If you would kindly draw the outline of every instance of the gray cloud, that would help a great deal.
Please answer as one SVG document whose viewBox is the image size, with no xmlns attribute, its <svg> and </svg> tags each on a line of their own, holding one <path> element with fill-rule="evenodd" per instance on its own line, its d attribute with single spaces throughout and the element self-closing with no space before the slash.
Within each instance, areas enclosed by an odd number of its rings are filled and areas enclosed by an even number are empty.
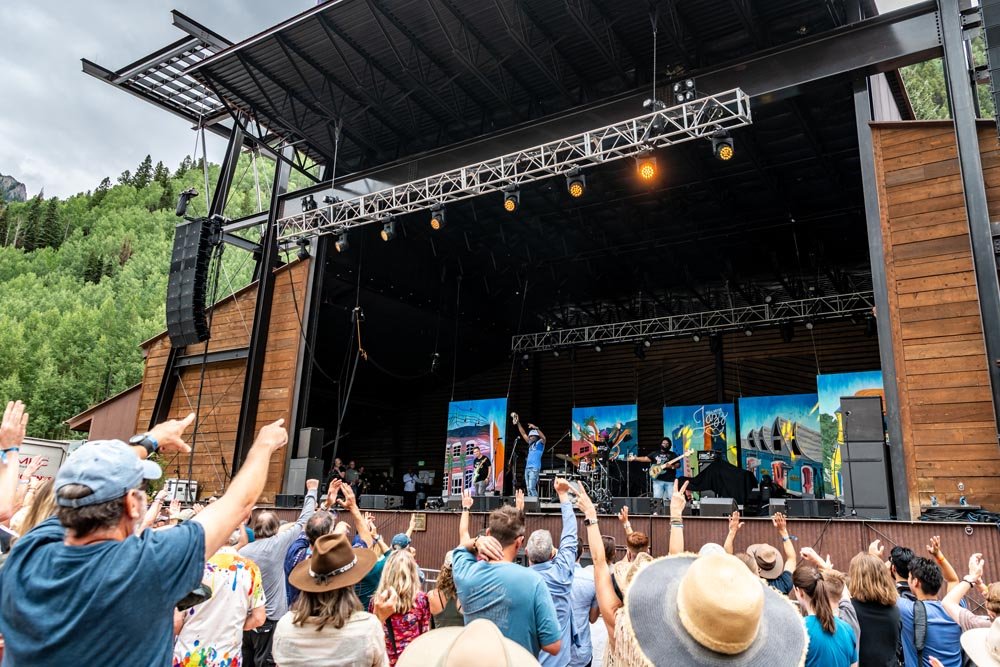
<svg viewBox="0 0 1000 667">
<path fill-rule="evenodd" d="M 7 0 L 0 15 L 0 69 L 3 79 L 0 95 L 0 171 L 26 183 L 30 195 L 44 188 L 46 196 L 66 196 L 95 187 L 105 175 L 114 178 L 125 169 L 134 169 L 147 153 L 173 168 L 195 148 L 195 134 L 185 121 L 82 73 L 79 58 L 84 57 L 111 69 L 118 69 L 185 35 L 171 25 L 170 9 L 176 9 L 236 42 L 294 15 L 315 3 L 308 0 L 275 1 L 271 0 L 145 0 L 130 2 L 123 0 Z M 209 159 L 220 160 L 225 143 L 209 134 L 208 145 Z"/>
</svg>

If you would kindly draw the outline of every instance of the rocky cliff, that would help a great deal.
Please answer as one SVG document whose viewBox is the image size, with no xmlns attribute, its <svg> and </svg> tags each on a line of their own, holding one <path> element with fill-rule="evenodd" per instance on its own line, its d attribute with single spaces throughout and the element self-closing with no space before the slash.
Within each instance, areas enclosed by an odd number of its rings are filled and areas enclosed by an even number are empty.
<svg viewBox="0 0 1000 667">
<path fill-rule="evenodd" d="M 18 181 L 13 177 L 0 174 L 0 201 L 13 201 L 22 202 L 26 201 L 26 186 Z"/>
</svg>

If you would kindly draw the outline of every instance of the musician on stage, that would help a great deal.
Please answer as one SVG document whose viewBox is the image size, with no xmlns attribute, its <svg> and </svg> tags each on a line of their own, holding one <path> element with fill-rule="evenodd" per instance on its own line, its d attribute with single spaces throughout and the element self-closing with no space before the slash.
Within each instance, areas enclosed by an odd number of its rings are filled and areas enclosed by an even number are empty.
<svg viewBox="0 0 1000 667">
<path fill-rule="evenodd" d="M 491 463 L 489 458 L 483 454 L 482 450 L 477 444 L 475 447 L 475 456 L 473 474 L 474 495 L 478 496 L 482 496 L 486 495 L 486 490 L 489 483 L 489 475 Z"/>
<path fill-rule="evenodd" d="M 529 448 L 525 470 L 526 497 L 537 497 L 537 488 L 542 462 L 542 456 L 545 448 L 546 438 L 543 432 L 535 425 L 531 423 L 527 424 L 529 430 L 526 432 L 515 412 L 513 418 L 514 424 L 518 426 L 521 437 L 528 442 Z"/>
<path fill-rule="evenodd" d="M 637 457 L 630 457 L 629 460 L 642 462 L 662 466 L 661 473 L 653 478 L 653 497 L 669 501 L 672 495 L 674 481 L 676 477 L 676 469 L 681 465 L 679 461 L 668 464 L 676 456 L 672 449 L 672 443 L 669 437 L 664 437 L 661 442 L 659 448 L 645 456 Z"/>
</svg>

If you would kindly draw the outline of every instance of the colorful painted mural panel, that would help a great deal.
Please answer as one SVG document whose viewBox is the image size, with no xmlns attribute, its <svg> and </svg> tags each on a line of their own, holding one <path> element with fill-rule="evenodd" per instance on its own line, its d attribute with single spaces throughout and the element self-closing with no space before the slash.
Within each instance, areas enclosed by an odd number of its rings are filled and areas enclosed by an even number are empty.
<svg viewBox="0 0 1000 667">
<path fill-rule="evenodd" d="M 671 439 L 674 451 L 678 453 L 692 449 L 717 451 L 734 465 L 738 465 L 738 444 L 735 434 L 735 412 L 733 403 L 684 406 L 664 406 L 663 411 L 663 435 Z M 692 476 L 698 474 L 698 461 L 695 455 L 684 459 L 683 475 Z"/>
<path fill-rule="evenodd" d="M 506 398 L 463 401 L 454 401 L 449 404 L 447 437 L 442 492 L 446 495 L 460 495 L 463 489 L 471 488 L 476 447 L 491 460 L 489 491 L 503 492 L 503 479 L 505 459 Z"/>
<path fill-rule="evenodd" d="M 638 454 L 637 446 L 638 438 L 638 410 L 636 404 L 579 408 L 574 407 L 572 411 L 572 451 L 574 455 L 584 455 L 596 450 L 607 451 L 610 458 L 624 459 L 630 454 Z"/>
<path fill-rule="evenodd" d="M 844 443 L 844 423 L 840 406 L 842 397 L 880 396 L 885 406 L 883 378 L 881 370 L 861 372 L 817 375 L 820 429 L 824 461 L 824 474 L 832 494 L 839 498 L 843 498 L 841 467 L 841 448 Z"/>
</svg>

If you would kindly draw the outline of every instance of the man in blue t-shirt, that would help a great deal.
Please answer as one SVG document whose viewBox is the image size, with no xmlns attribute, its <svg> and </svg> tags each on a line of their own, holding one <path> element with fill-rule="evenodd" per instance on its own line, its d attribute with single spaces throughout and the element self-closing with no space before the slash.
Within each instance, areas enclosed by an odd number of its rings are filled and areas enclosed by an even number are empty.
<svg viewBox="0 0 1000 667">
<path fill-rule="evenodd" d="M 546 438 L 543 432 L 535 425 L 531 423 L 527 424 L 529 430 L 527 432 L 519 419 L 516 424 L 523 439 L 528 442 L 528 453 L 525 470 L 526 497 L 538 497 L 537 486 L 542 463 L 542 456 L 545 448 Z"/>
<path fill-rule="evenodd" d="M 901 597 L 897 598 L 897 607 L 900 613 L 901 625 L 901 637 L 906 666 L 917 666 L 917 651 L 914 639 L 914 608 L 921 603 L 926 613 L 926 638 L 922 653 L 924 665 L 928 665 L 931 657 L 937 658 L 944 667 L 962 667 L 962 653 L 960 639 L 962 631 L 960 626 L 950 617 L 940 601 L 936 599 L 944 580 L 942 572 L 936 563 L 926 558 L 914 557 L 909 563 L 908 583 L 911 591 L 916 597 L 916 601 Z"/>
<path fill-rule="evenodd" d="M 145 457 L 154 452 L 189 452 L 182 433 L 194 420 L 193 413 L 183 420 L 170 420 L 131 440 L 132 446 L 117 440 L 88 442 L 75 451 L 56 474 L 54 486 L 58 514 L 21 537 L 0 571 L 0 629 L 5 641 L 4 664 L 33 665 L 103 664 L 170 665 L 172 660 L 174 607 L 200 584 L 206 559 L 222 547 L 255 503 L 267 478 L 270 456 L 288 441 L 282 419 L 263 428 L 226 494 L 191 520 L 172 528 L 134 534 L 146 511 L 145 481 L 161 477 L 160 466 Z"/>
<path fill-rule="evenodd" d="M 462 510 L 462 544 L 452 552 L 453 577 L 466 624 L 482 617 L 496 624 L 504 636 L 521 645 L 533 655 L 543 651 L 551 655 L 560 654 L 561 634 L 552 597 L 542 576 L 538 572 L 513 563 L 524 540 L 523 514 L 513 507 L 505 506 L 490 513 L 487 534 L 473 539 L 468 536 L 468 507 Z M 463 495 L 471 506 L 471 498 L 467 490 Z"/>
</svg>

